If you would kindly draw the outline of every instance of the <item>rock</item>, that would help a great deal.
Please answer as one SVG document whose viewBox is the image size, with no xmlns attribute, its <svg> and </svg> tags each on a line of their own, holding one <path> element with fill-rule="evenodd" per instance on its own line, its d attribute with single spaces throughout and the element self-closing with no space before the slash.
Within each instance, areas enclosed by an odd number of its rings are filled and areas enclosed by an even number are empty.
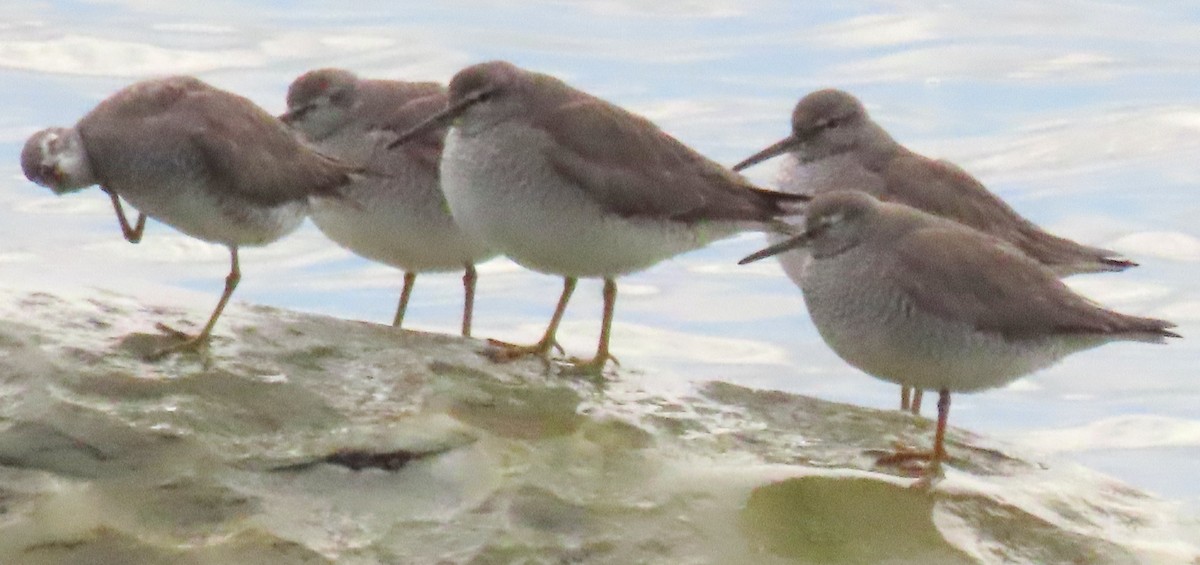
<svg viewBox="0 0 1200 565">
<path fill-rule="evenodd" d="M 153 322 L 202 319 L 204 315 L 145 305 L 127 297 L 96 292 L 75 296 L 0 291 L 0 552 L 0 563 L 366 564 L 637 563 L 691 564 L 876 563 L 1196 563 L 1195 528 L 1175 506 L 1070 463 L 1028 461 L 1003 444 L 952 429 L 948 477 L 930 494 L 906 489 L 911 480 L 873 462 L 895 442 L 926 446 L 932 424 L 900 412 L 872 410 L 723 383 L 702 384 L 688 394 L 674 395 L 655 389 L 654 376 L 625 371 L 604 382 L 572 380 L 536 361 L 494 366 L 479 355 L 482 342 L 235 303 L 224 317 L 207 363 L 191 355 L 148 364 L 139 355 L 161 343 Z"/>
</svg>

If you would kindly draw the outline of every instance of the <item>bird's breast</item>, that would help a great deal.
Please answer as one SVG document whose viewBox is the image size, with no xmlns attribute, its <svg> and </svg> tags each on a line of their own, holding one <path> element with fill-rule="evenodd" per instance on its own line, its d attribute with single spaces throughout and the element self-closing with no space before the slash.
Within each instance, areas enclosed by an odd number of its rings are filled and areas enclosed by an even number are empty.
<svg viewBox="0 0 1200 565">
<path fill-rule="evenodd" d="M 596 187 L 582 186 L 556 172 L 550 157 L 553 152 L 567 149 L 555 146 L 550 136 L 534 127 L 507 121 L 481 131 L 464 130 L 456 126 L 448 133 L 441 163 L 441 183 L 454 218 L 464 228 L 523 266 L 546 273 L 584 277 L 614 276 L 644 269 L 663 259 L 707 243 L 683 223 L 620 217 L 605 209 L 596 199 Z"/>
<path fill-rule="evenodd" d="M 813 259 L 805 271 L 802 285 L 810 315 L 823 339 L 844 360 L 867 373 L 890 382 L 931 390 L 972 391 L 1001 386 L 1019 377 L 1052 364 L 1071 351 L 1055 341 L 1012 341 L 992 332 L 980 331 L 966 321 L 949 319 L 924 310 L 907 297 L 888 271 L 883 269 L 878 252 L 860 247 L 834 257 Z"/>
</svg>

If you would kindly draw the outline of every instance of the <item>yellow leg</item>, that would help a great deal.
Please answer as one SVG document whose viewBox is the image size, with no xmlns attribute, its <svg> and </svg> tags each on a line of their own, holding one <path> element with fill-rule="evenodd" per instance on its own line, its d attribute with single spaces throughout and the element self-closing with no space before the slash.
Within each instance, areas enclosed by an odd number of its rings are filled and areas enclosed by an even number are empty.
<svg viewBox="0 0 1200 565">
<path fill-rule="evenodd" d="M 609 344 L 617 294 L 617 286 L 614 278 L 605 278 L 603 293 L 604 306 L 602 323 L 597 352 L 595 356 L 589 360 L 572 359 L 570 373 L 579 374 L 600 375 L 610 359 L 619 365 L 618 361 L 609 353 Z"/>
<path fill-rule="evenodd" d="M 929 462 L 920 471 L 918 480 L 911 486 L 917 489 L 928 489 L 940 475 L 942 462 L 947 459 L 944 443 L 950 405 L 950 392 L 943 388 L 939 391 L 938 412 L 938 417 L 933 447 L 932 451 L 923 451 L 901 450 L 880 458 L 876 461 L 876 465 L 883 465 L 898 466 L 907 470 L 912 470 L 905 465 L 913 461 L 925 461 Z"/>
<path fill-rule="evenodd" d="M 465 267 L 465 271 L 462 279 L 464 288 L 464 307 L 462 321 L 461 333 L 463 337 L 470 337 L 473 317 L 473 310 L 475 295 L 475 290 L 477 279 L 477 274 L 474 265 L 468 264 Z"/>
<path fill-rule="evenodd" d="M 155 352 L 148 357 L 152 360 L 160 359 L 171 353 L 186 351 L 200 351 L 206 348 L 209 342 L 213 328 L 228 302 L 241 277 L 238 258 L 238 252 L 236 247 L 230 247 L 231 259 L 231 270 L 226 278 L 224 291 L 208 321 L 199 335 L 190 338 L 184 333 L 174 329 L 164 324 L 157 324 L 160 330 L 181 338 L 183 341 Z"/>
<path fill-rule="evenodd" d="M 402 324 L 413 288 L 415 284 L 416 277 L 416 273 L 410 272 L 404 272 L 403 286 L 398 305 L 392 325 L 393 327 L 400 328 Z"/>
<path fill-rule="evenodd" d="M 146 219 L 146 215 L 138 212 L 138 219 L 135 227 L 131 227 L 124 212 L 123 207 L 117 194 L 106 188 L 102 189 L 109 195 L 120 225 L 124 237 L 131 243 L 139 243 L 143 235 Z"/>
<path fill-rule="evenodd" d="M 556 334 L 567 305 L 578 280 L 574 277 L 564 277 L 564 283 L 563 290 L 549 325 L 541 340 L 533 345 L 523 346 L 492 339 L 488 340 L 491 349 L 487 354 L 494 362 L 506 362 L 530 355 L 546 357 L 552 349 L 557 348 L 561 351 L 556 339 Z"/>
<path fill-rule="evenodd" d="M 941 476 L 941 463 L 947 458 L 944 446 L 944 439 L 950 405 L 950 393 L 947 389 L 943 389 L 939 391 L 938 412 L 938 417 L 932 456 L 922 475 L 910 488 L 926 490 L 930 488 L 935 480 Z"/>
</svg>

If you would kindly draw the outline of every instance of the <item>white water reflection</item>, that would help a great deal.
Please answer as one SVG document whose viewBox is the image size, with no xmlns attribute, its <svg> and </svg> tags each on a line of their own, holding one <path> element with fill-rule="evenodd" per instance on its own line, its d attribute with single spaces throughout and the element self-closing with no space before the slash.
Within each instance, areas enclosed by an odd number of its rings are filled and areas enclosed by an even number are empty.
<svg viewBox="0 0 1200 565">
<path fill-rule="evenodd" d="M 1187 338 L 1164 347 L 1116 345 L 1089 352 L 1003 389 L 955 398 L 955 425 L 1032 441 L 1179 500 L 1200 501 L 1193 466 L 1174 464 L 1185 458 L 1200 459 L 1200 439 L 1170 430 L 1191 430 L 1200 398 L 1200 301 L 1195 262 L 1200 261 L 1199 184 L 1200 104 L 1194 88 L 1200 71 L 1200 11 L 1188 3 L 966 2 L 899 1 L 814 4 L 766 0 L 468 2 L 253 3 L 120 0 L 48 3 L 12 0 L 0 29 L 0 97 L 6 109 L 0 124 L 0 283 L 24 289 L 92 286 L 136 294 L 152 301 L 185 302 L 204 314 L 218 294 L 229 261 L 225 251 L 152 223 L 138 247 L 123 243 L 105 198 L 95 190 L 59 199 L 22 179 L 17 158 L 24 137 L 43 126 L 70 124 L 110 92 L 139 77 L 189 72 L 280 112 L 286 87 L 297 74 L 317 66 L 347 66 L 366 76 L 445 80 L 467 63 L 499 57 L 562 76 L 578 86 L 642 113 L 697 149 L 728 165 L 786 134 L 792 104 L 814 87 L 839 86 L 857 93 L 880 122 L 911 148 L 960 163 L 1032 219 L 1066 236 L 1117 249 L 1144 263 L 1128 273 L 1073 278 L 1074 288 L 1122 311 L 1173 318 Z M 613 344 L 625 367 L 670 380 L 719 378 L 879 407 L 895 405 L 896 389 L 851 370 L 825 347 L 807 320 L 797 291 L 770 262 L 739 269 L 732 263 L 761 244 L 759 237 L 743 235 L 624 279 Z M 390 320 L 400 284 L 399 272 L 364 262 L 326 242 L 314 228 L 309 226 L 273 246 L 242 253 L 243 282 L 235 298 L 386 323 Z M 476 313 L 477 334 L 515 340 L 538 335 L 561 285 L 557 278 L 525 272 L 503 259 L 482 265 Z M 462 294 L 458 274 L 421 276 L 407 320 L 416 328 L 455 332 Z M 573 352 L 587 353 L 595 341 L 600 308 L 598 283 L 581 283 L 563 326 L 563 340 Z M 768 185 L 777 162 L 751 169 L 751 177 Z"/>
</svg>

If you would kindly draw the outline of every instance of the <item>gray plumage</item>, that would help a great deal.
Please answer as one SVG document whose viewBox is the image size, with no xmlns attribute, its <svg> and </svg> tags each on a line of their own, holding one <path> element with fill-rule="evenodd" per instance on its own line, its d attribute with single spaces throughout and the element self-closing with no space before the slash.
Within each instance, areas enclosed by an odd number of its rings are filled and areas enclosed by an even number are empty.
<svg viewBox="0 0 1200 565">
<path fill-rule="evenodd" d="M 34 133 L 22 151 L 22 167 L 27 178 L 62 195 L 96 184 L 109 194 L 127 240 L 139 242 L 144 215 L 131 230 L 119 201 L 123 197 L 142 214 L 153 217 L 193 237 L 227 246 L 231 255 L 231 269 L 221 298 L 200 335 L 155 354 L 206 346 L 212 328 L 241 277 L 236 249 L 244 245 L 265 245 L 295 230 L 306 216 L 309 196 L 322 195 L 337 198 L 339 188 L 350 180 L 352 169 L 303 147 L 283 124 L 247 99 L 213 87 L 193 77 L 178 76 L 135 83 L 110 96 L 82 118 L 74 128 L 51 128 Z"/>
<path fill-rule="evenodd" d="M 199 239 L 229 245 L 265 244 L 296 228 L 304 214 L 308 197 L 313 194 L 336 195 L 338 188 L 349 180 L 348 168 L 309 150 L 296 141 L 283 124 L 245 98 L 207 85 L 194 77 L 178 76 L 136 83 L 115 93 L 83 117 L 73 129 L 53 128 L 32 135 L 21 157 L 27 178 L 61 193 L 97 184 L 125 198 L 140 211 Z M 283 218 L 271 219 L 268 211 L 294 207 Z M 75 147 L 72 153 L 63 153 L 67 146 Z"/>
<path fill-rule="evenodd" d="M 1070 353 L 1112 341 L 1125 340 L 1160 342 L 1166 337 L 1178 337 L 1166 321 L 1121 314 L 1106 309 L 1070 290 L 1054 273 L 1003 240 L 900 204 L 881 202 L 861 191 L 844 191 L 819 194 L 806 213 L 806 232 L 747 258 L 754 260 L 798 247 L 807 247 L 812 258 L 802 286 L 809 312 L 825 340 L 848 362 L 882 379 L 926 389 L 965 391 L 994 387 L 1055 362 Z"/>
<path fill-rule="evenodd" d="M 743 259 L 743 263 L 803 247 L 812 257 L 800 282 L 810 316 L 825 342 L 845 361 L 871 375 L 904 386 L 939 392 L 937 431 L 932 454 L 918 454 L 933 461 L 917 485 L 929 486 L 944 455 L 944 435 L 952 392 L 976 391 L 1001 386 L 1026 374 L 1049 366 L 1071 354 L 1115 341 L 1162 342 L 1177 335 L 1168 321 L 1122 314 L 1104 308 L 1070 290 L 1054 272 L 1004 240 L 901 204 L 881 202 L 861 191 L 833 191 L 816 196 L 805 214 L 805 232 Z M 912 453 L 885 458 L 899 461 L 914 457 Z"/>
<path fill-rule="evenodd" d="M 364 79 L 344 69 L 324 68 L 304 73 L 288 87 L 288 111 L 281 118 L 322 152 L 363 168 L 366 173 L 342 189 L 345 199 L 313 198 L 311 217 L 320 230 L 338 244 L 362 256 L 405 270 L 405 282 L 393 324 L 401 326 L 416 276 L 421 272 L 463 270 L 466 299 L 462 333 L 469 336 L 475 279 L 474 264 L 496 255 L 484 242 L 461 229 L 451 215 L 440 185 L 439 167 L 446 127 L 430 128 L 395 151 L 386 148 L 398 133 L 412 128 L 443 109 L 447 101 L 446 89 L 437 83 Z"/>
<path fill-rule="evenodd" d="M 702 221 L 733 221 L 766 222 L 784 213 L 788 202 L 803 201 L 807 198 L 759 189 L 742 177 L 690 149 L 646 119 L 606 101 L 572 87 L 549 75 L 528 71 L 501 60 L 474 65 L 459 72 L 450 83 L 450 104 L 454 106 L 482 98 L 491 102 L 502 97 L 508 106 L 484 118 L 481 124 L 464 126 L 468 132 L 515 116 L 527 121 L 527 125 L 549 136 L 551 149 L 543 154 L 554 171 L 608 213 L 625 218 L 659 219 L 687 223 Z"/>
<path fill-rule="evenodd" d="M 1005 240 L 1061 276 L 1100 271 L 1118 271 L 1137 265 L 1107 250 L 1080 244 L 1048 233 L 1024 218 L 965 171 L 950 162 L 929 159 L 906 149 L 870 118 L 863 104 L 849 93 L 832 88 L 813 92 L 800 100 L 792 113 L 792 135 L 735 165 L 736 171 L 775 156 L 788 154 L 779 174 L 779 189 L 788 192 L 814 194 L 850 188 L 866 191 L 884 201 L 900 203 L 956 221 Z M 787 274 L 796 284 L 802 284 L 808 258 L 802 251 L 779 255 L 779 261 Z M 921 392 L 917 391 L 909 405 L 909 391 L 904 389 L 901 396 L 901 408 L 920 413 Z"/>
<path fill-rule="evenodd" d="M 466 67 L 451 79 L 447 109 L 401 136 L 393 145 L 402 147 L 414 137 L 451 123 L 441 164 L 442 186 L 455 219 L 522 266 L 564 277 L 564 291 L 546 332 L 539 343 L 525 348 L 502 343 L 499 358 L 548 353 L 553 347 L 557 326 L 578 277 L 604 277 L 605 313 L 596 357 L 576 365 L 582 370 L 598 373 L 608 359 L 608 337 L 616 294 L 616 277 L 650 267 L 660 261 L 746 229 L 768 230 L 777 226 L 775 218 L 794 211 L 788 204 L 805 201 L 807 197 L 760 190 L 741 177 L 696 153 L 647 120 L 544 74 L 528 71 L 499 60 Z"/>
<path fill-rule="evenodd" d="M 285 121 L 304 124 L 304 130 L 307 136 L 316 140 L 322 139 L 349 123 L 361 124 L 367 127 L 381 126 L 399 108 L 413 100 L 432 95 L 445 95 L 446 89 L 436 82 L 415 82 L 361 78 L 351 71 L 335 68 L 322 68 L 304 73 L 289 85 L 286 100 L 288 110 Z M 332 114 L 327 118 L 314 121 L 306 116 L 310 111 L 327 108 L 341 109 L 343 115 Z"/>
<path fill-rule="evenodd" d="M 733 167 L 738 170 L 778 155 L 790 153 L 792 159 L 781 171 L 781 189 L 815 194 L 849 188 L 865 191 L 884 201 L 900 203 L 959 222 L 1005 240 L 1062 276 L 1086 272 L 1117 271 L 1136 265 L 1108 250 L 1084 245 L 1050 234 L 1024 218 L 965 171 L 949 162 L 929 159 L 903 147 L 870 118 L 861 102 L 842 90 L 827 89 L 814 92 L 801 99 L 792 113 L 792 135 Z"/>
</svg>

